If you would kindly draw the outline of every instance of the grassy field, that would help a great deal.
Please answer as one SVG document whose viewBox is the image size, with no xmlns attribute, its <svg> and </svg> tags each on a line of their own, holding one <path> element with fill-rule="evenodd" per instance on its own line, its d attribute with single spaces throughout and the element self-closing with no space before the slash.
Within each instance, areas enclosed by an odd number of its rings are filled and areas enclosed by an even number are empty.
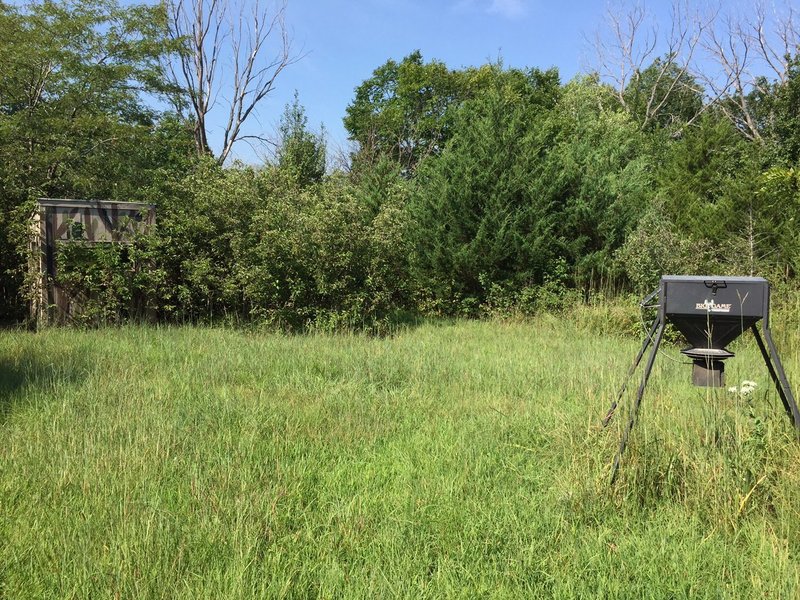
<svg viewBox="0 0 800 600">
<path fill-rule="evenodd" d="M 578 318 L 543 317 L 527 323 L 494 321 L 422 325 L 385 338 L 339 335 L 287 336 L 202 328 L 137 328 L 0 333 L 0 598 L 378 598 L 503 597 L 800 598 L 800 449 L 753 344 L 734 344 L 737 357 L 728 363 L 729 386 L 748 378 L 759 385 L 747 398 L 724 390 L 709 391 L 689 385 L 691 372 L 674 346 L 665 349 L 658 361 L 616 486 L 611 490 L 607 479 L 626 411 L 605 431 L 598 426 L 638 346 L 636 338 L 594 334 Z M 777 340 L 791 380 L 800 385 L 800 339 L 791 331 Z"/>
</svg>

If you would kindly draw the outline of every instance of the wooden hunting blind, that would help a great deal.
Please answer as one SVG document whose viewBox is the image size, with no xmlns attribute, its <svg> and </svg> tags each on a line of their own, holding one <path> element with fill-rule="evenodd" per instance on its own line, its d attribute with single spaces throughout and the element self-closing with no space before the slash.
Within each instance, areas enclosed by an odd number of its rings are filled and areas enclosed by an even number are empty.
<svg viewBox="0 0 800 600">
<path fill-rule="evenodd" d="M 800 432 L 800 413 L 771 335 L 769 324 L 770 287 L 767 281 L 760 277 L 687 276 L 662 276 L 658 289 L 642 301 L 641 308 L 657 308 L 657 314 L 616 398 L 603 421 L 604 426 L 609 423 L 626 388 L 628 382 L 640 363 L 648 348 L 652 344 L 639 387 L 612 468 L 612 484 L 618 471 L 620 460 L 637 417 L 645 389 L 663 336 L 665 325 L 669 322 L 682 333 L 690 345 L 681 352 L 693 361 L 692 383 L 697 386 L 716 387 L 724 386 L 724 361 L 735 356 L 726 347 L 748 329 L 752 332 L 786 412 L 796 429 Z"/>
<path fill-rule="evenodd" d="M 53 199 L 38 199 L 31 220 L 31 265 L 33 288 L 31 296 L 30 313 L 31 319 L 38 325 L 50 323 L 68 322 L 73 315 L 80 312 L 80 299 L 66 290 L 59 282 L 56 257 L 59 246 L 67 244 L 80 244 L 88 246 L 103 244 L 129 244 L 135 234 L 147 233 L 155 222 L 155 206 L 146 203 L 97 200 Z"/>
</svg>

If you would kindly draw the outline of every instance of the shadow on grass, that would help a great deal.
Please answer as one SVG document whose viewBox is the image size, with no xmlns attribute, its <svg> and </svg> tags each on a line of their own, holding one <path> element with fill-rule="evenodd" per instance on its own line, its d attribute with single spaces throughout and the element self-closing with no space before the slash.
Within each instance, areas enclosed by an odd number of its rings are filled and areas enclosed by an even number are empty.
<svg viewBox="0 0 800 600">
<path fill-rule="evenodd" d="M 24 387 L 25 383 L 25 377 L 22 371 L 18 368 L 10 361 L 0 357 L 0 424 L 4 423 L 11 410 L 12 401 L 20 389 Z"/>
<path fill-rule="evenodd" d="M 14 357 L 0 356 L 0 425 L 5 423 L 16 404 L 25 402 L 28 390 L 37 388 L 42 389 L 52 388 L 60 384 L 78 382 L 86 376 L 87 368 L 86 356 L 73 351 L 64 351 L 57 355 L 47 354 L 26 348 Z"/>
</svg>

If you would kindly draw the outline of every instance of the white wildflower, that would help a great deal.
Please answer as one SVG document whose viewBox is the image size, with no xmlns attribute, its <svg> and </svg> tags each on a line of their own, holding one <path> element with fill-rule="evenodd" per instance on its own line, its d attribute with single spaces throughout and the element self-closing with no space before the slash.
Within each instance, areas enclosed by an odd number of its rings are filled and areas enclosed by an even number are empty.
<svg viewBox="0 0 800 600">
<path fill-rule="evenodd" d="M 741 385 L 740 392 L 742 396 L 746 396 L 750 394 L 754 391 L 757 386 L 756 382 L 752 381 L 744 380 Z"/>
<path fill-rule="evenodd" d="M 754 391 L 758 384 L 754 381 L 744 380 L 739 387 L 735 386 L 732 386 L 726 389 L 728 392 L 734 394 L 738 394 L 743 397 L 749 395 Z"/>
</svg>

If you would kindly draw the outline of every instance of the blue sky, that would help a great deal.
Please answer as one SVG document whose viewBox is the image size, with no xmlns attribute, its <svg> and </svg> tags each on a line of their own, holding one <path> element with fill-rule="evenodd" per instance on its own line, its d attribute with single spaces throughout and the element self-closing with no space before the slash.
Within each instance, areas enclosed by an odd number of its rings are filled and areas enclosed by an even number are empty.
<svg viewBox="0 0 800 600">
<path fill-rule="evenodd" d="M 415 50 L 420 50 L 425 60 L 438 59 L 454 69 L 500 60 L 508 67 L 558 68 L 563 82 L 599 66 L 590 40 L 600 33 L 610 41 L 609 12 L 616 11 L 619 16 L 627 15 L 634 6 L 644 7 L 646 15 L 644 29 L 657 26 L 659 42 L 656 55 L 666 51 L 663 40 L 669 35 L 671 2 L 662 0 L 288 0 L 286 20 L 297 53 L 304 56 L 281 74 L 273 94 L 265 100 L 258 114 L 247 126 L 248 132 L 274 138 L 280 116 L 296 90 L 308 116 L 310 126 L 316 130 L 322 123 L 328 132 L 329 155 L 348 149 L 347 135 L 342 124 L 346 108 L 353 98 L 355 88 L 389 59 L 400 60 Z M 754 1 L 762 2 L 770 18 L 786 14 L 789 7 L 798 10 L 798 0 L 728 0 L 719 4 L 712 0 L 675 0 L 692 15 L 697 11 L 706 16 L 717 13 L 716 27 L 725 25 L 728 14 L 737 22 L 744 16 L 751 19 L 754 14 Z M 241 143 L 235 151 L 236 157 L 248 162 L 260 163 L 266 154 L 265 150 L 257 151 Z M 210 135 L 214 147 L 215 132 L 213 126 Z M 699 53 L 693 60 L 703 61 Z"/>
<path fill-rule="evenodd" d="M 399 60 L 416 49 L 420 50 L 425 60 L 438 59 L 455 68 L 482 64 L 502 57 L 505 66 L 558 67 L 565 82 L 581 70 L 588 49 L 583 34 L 592 35 L 602 19 L 607 4 L 601 0 L 583 0 L 564 2 L 535 0 L 288 0 L 287 24 L 291 31 L 295 49 L 305 54 L 301 60 L 284 71 L 277 83 L 277 90 L 262 104 L 258 119 L 250 125 L 257 131 L 272 135 L 285 105 L 297 89 L 313 129 L 323 123 L 328 132 L 329 150 L 333 153 L 347 145 L 342 119 L 358 85 L 371 76 L 372 71 L 391 58 Z M 236 150 L 237 156 L 246 161 L 258 161 L 258 154 L 242 143 Z"/>
</svg>

